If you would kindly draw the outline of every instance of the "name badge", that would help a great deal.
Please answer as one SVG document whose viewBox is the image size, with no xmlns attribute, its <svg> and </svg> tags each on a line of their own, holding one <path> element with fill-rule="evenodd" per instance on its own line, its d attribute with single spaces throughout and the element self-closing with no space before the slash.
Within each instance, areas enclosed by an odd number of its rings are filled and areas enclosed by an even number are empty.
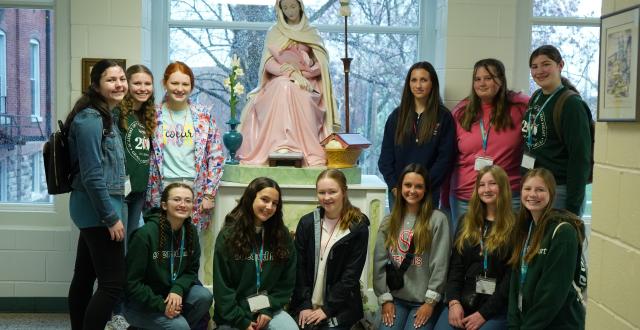
<svg viewBox="0 0 640 330">
<path fill-rule="evenodd" d="M 493 159 L 489 157 L 484 156 L 480 156 L 475 159 L 475 163 L 474 168 L 476 171 L 480 171 L 482 169 L 487 166 L 492 166 L 493 164 Z"/>
<path fill-rule="evenodd" d="M 496 283 L 495 279 L 482 276 L 478 276 L 476 282 L 476 293 L 491 295 L 495 292 Z"/>
<path fill-rule="evenodd" d="M 523 300 L 523 298 L 522 293 L 519 293 L 518 296 L 518 308 L 520 312 L 522 312 Z"/>
<path fill-rule="evenodd" d="M 535 157 L 534 157 L 528 153 L 524 153 L 523 156 L 521 164 L 521 167 L 528 169 L 533 169 L 535 164 Z"/>
<path fill-rule="evenodd" d="M 260 310 L 270 307 L 270 303 L 267 295 L 266 292 L 261 292 L 257 294 L 247 297 L 248 305 L 249 303 L 250 311 L 253 313 L 257 312 Z"/>
</svg>

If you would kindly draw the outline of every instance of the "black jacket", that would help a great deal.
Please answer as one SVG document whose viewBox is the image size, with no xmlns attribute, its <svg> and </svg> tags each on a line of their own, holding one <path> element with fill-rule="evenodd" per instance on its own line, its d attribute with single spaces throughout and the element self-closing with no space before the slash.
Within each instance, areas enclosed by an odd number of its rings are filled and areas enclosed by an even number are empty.
<svg viewBox="0 0 640 330">
<path fill-rule="evenodd" d="M 367 254 L 369 230 L 369 220 L 363 213 L 363 219 L 350 227 L 350 233 L 336 242 L 331 249 L 326 264 L 324 305 L 322 308 L 328 319 L 334 319 L 339 326 L 351 326 L 363 318 L 363 306 L 359 280 L 363 270 Z M 313 308 L 311 303 L 316 273 L 316 237 L 320 236 L 315 231 L 320 228 L 320 221 L 325 213 L 321 207 L 302 217 L 296 229 L 295 244 L 298 256 L 297 262 L 296 281 L 291 307 L 292 313 L 297 314 L 302 310 Z"/>
<path fill-rule="evenodd" d="M 456 300 L 463 302 L 463 295 L 475 292 L 476 284 L 476 277 L 483 274 L 483 264 L 484 258 L 480 254 L 481 250 L 480 245 L 471 246 L 465 242 L 462 253 L 459 253 L 456 247 L 453 247 L 449 265 L 449 269 L 446 290 L 447 301 Z M 477 311 L 487 320 L 497 315 L 507 313 L 507 303 L 509 292 L 510 273 L 511 269 L 507 263 L 509 259 L 511 251 L 511 247 L 492 252 L 488 256 L 488 264 L 487 277 L 496 279 L 496 288 L 493 295 L 478 294 L 477 299 L 477 304 L 478 308 L 473 310 L 464 309 L 465 317 Z M 461 224 L 456 235 L 456 241 L 460 232 Z M 485 224 L 491 224 L 491 222 L 485 220 Z"/>
</svg>

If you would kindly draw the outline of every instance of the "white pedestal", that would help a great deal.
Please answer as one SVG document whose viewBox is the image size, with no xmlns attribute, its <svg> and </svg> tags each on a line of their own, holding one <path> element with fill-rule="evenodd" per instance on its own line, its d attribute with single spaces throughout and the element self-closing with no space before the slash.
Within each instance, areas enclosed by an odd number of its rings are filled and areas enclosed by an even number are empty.
<svg viewBox="0 0 640 330">
<path fill-rule="evenodd" d="M 384 215 L 386 195 L 386 184 L 376 176 L 370 175 L 362 175 L 362 183 L 349 185 L 348 194 L 351 203 L 368 216 L 370 221 L 369 244 L 367 260 L 361 279 L 370 304 L 376 302 L 372 289 L 372 276 L 370 259 L 374 248 L 379 225 Z M 202 251 L 200 273 L 201 281 L 209 288 L 212 284 L 213 251 L 215 244 L 215 238 L 224 224 L 224 218 L 236 205 L 245 189 L 247 184 L 227 182 L 223 181 L 220 185 L 216 198 L 212 225 L 200 234 L 200 241 Z M 300 218 L 305 214 L 311 212 L 317 205 L 317 199 L 314 185 L 303 185 L 285 184 L 280 186 L 282 190 L 284 221 L 290 230 L 294 231 Z"/>
</svg>

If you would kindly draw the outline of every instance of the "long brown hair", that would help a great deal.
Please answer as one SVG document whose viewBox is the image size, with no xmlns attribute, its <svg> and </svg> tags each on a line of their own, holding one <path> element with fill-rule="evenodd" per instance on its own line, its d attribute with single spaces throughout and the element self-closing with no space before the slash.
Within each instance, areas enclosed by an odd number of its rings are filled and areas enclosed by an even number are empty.
<svg viewBox="0 0 640 330">
<path fill-rule="evenodd" d="M 407 174 L 412 173 L 418 174 L 424 179 L 425 193 L 420 203 L 413 232 L 413 238 L 416 254 L 421 254 L 428 250 L 431 244 L 432 236 L 430 220 L 434 210 L 432 199 L 431 183 L 426 169 L 421 164 L 412 163 L 405 167 L 396 184 L 396 191 L 399 196 L 395 202 L 388 221 L 387 236 L 385 239 L 385 247 L 394 249 L 397 245 L 398 238 L 407 209 L 407 203 L 401 196 L 402 186 L 404 178 Z"/>
<path fill-rule="evenodd" d="M 108 59 L 102 59 L 95 64 L 92 69 L 90 75 L 90 84 L 87 89 L 83 92 L 82 96 L 77 100 L 72 110 L 66 117 L 64 125 L 66 127 L 70 127 L 72 121 L 79 112 L 90 107 L 98 111 L 102 117 L 103 126 L 103 130 L 111 132 L 112 123 L 112 114 L 105 98 L 100 93 L 100 80 L 104 72 L 111 67 L 117 66 L 123 69 L 118 62 Z"/>
<path fill-rule="evenodd" d="M 252 253 L 252 249 L 258 245 L 255 233 L 253 203 L 258 193 L 265 188 L 273 188 L 277 191 L 279 195 L 275 213 L 263 224 L 264 236 L 264 244 L 267 250 L 271 251 L 276 261 L 282 261 L 287 260 L 290 256 L 287 237 L 289 234 L 288 230 L 283 221 L 282 202 L 282 195 L 281 190 L 277 182 L 272 179 L 265 177 L 258 177 L 249 183 L 238 203 L 234 208 L 225 218 L 225 226 L 229 226 L 231 230 L 230 236 L 226 242 L 228 251 L 233 254 L 236 259 L 243 259 L 247 257 Z"/>
<path fill-rule="evenodd" d="M 473 70 L 471 92 L 467 98 L 468 102 L 463 111 L 459 111 L 456 116 L 462 128 L 467 131 L 471 131 L 471 126 L 480 119 L 481 114 L 481 101 L 475 90 L 474 85 L 475 77 L 479 68 L 484 68 L 491 76 L 494 82 L 500 86 L 497 93 L 492 100 L 491 123 L 497 132 L 508 129 L 512 129 L 515 127 L 510 114 L 511 100 L 511 95 L 515 93 L 507 89 L 507 80 L 505 72 L 505 68 L 502 62 L 493 58 L 487 58 L 476 62 Z"/>
<path fill-rule="evenodd" d="M 154 93 L 153 90 L 147 101 L 143 102 L 140 106 L 140 108 L 137 112 L 133 108 L 134 99 L 131 95 L 131 87 L 121 102 L 120 107 L 119 127 L 126 131 L 128 128 L 127 116 L 132 112 L 140 122 L 144 124 L 145 130 L 147 137 L 152 137 L 157 124 L 156 120 L 155 101 Z M 129 66 L 125 73 L 129 84 L 133 75 L 139 73 L 143 73 L 149 75 L 153 83 L 154 78 L 152 72 L 145 66 L 140 64 Z"/>
<path fill-rule="evenodd" d="M 193 255 L 195 251 L 195 240 L 197 240 L 197 236 L 195 233 L 195 227 L 187 225 L 191 222 L 191 216 L 184 220 L 183 225 L 185 229 L 185 247 L 187 251 L 189 251 L 187 258 L 187 265 L 190 265 L 193 261 Z M 168 249 L 167 242 L 171 240 L 166 234 L 172 230 L 167 216 L 167 212 L 161 206 L 161 216 L 159 224 L 159 243 L 158 247 L 162 249 Z M 188 189 L 191 193 L 193 198 L 194 194 L 193 189 L 187 184 L 180 182 L 175 182 L 168 185 L 163 191 L 161 195 L 161 203 L 167 203 L 171 190 L 178 188 Z M 193 231 L 189 229 L 193 227 Z M 159 262 L 160 258 L 157 259 Z"/>
<path fill-rule="evenodd" d="M 584 227 L 581 219 L 567 211 L 556 210 L 552 208 L 556 193 L 556 183 L 552 173 L 548 170 L 544 168 L 536 168 L 527 172 L 523 177 L 521 182 L 523 186 L 529 178 L 538 177 L 542 179 L 549 193 L 549 202 L 543 211 L 536 224 L 536 228 L 531 237 L 528 249 L 524 257 L 525 260 L 528 264 L 537 254 L 548 224 L 550 219 L 555 218 L 560 218 L 574 226 L 578 233 L 578 242 L 581 246 L 584 235 Z M 520 266 L 521 255 L 528 233 L 529 225 L 533 218 L 531 212 L 523 205 L 520 210 L 514 231 L 514 235 L 515 243 L 513 252 L 509 262 L 512 266 Z"/>
<path fill-rule="evenodd" d="M 395 145 L 402 145 L 410 140 L 411 133 L 414 131 L 414 126 L 415 98 L 410 88 L 411 75 L 414 70 L 421 69 L 426 70 L 429 75 L 432 87 L 426 102 L 426 108 L 422 115 L 424 117 L 419 123 L 415 130 L 419 145 L 429 142 L 433 135 L 438 123 L 438 116 L 443 106 L 439 91 L 439 80 L 435 68 L 428 61 L 414 63 L 410 68 L 406 76 L 401 101 L 398 112 L 397 126 L 395 132 Z"/>
<path fill-rule="evenodd" d="M 478 171 L 473 192 L 469 203 L 469 207 L 461 223 L 461 227 L 460 232 L 454 243 L 455 248 L 461 253 L 465 245 L 465 243 L 472 246 L 479 245 L 481 238 L 481 232 L 487 212 L 487 205 L 480 198 L 478 191 L 481 179 L 484 175 L 488 173 L 492 175 L 498 186 L 499 190 L 496 202 L 496 215 L 486 240 L 486 247 L 488 252 L 493 252 L 507 247 L 511 241 L 511 235 L 515 222 L 515 216 L 511 204 L 512 195 L 508 176 L 502 168 L 496 165 L 487 166 Z"/>
<path fill-rule="evenodd" d="M 335 169 L 324 169 L 318 176 L 316 182 L 316 188 L 320 180 L 326 178 L 335 181 L 339 186 L 343 194 L 343 205 L 340 216 L 340 227 L 343 231 L 347 229 L 353 224 L 360 222 L 363 218 L 363 214 L 360 209 L 352 205 L 347 194 L 347 181 L 345 176 L 342 171 Z"/>
</svg>

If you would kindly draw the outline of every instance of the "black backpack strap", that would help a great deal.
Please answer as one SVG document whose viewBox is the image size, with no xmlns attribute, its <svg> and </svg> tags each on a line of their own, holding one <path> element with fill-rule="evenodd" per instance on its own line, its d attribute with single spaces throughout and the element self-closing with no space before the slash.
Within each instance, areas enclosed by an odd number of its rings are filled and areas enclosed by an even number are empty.
<svg viewBox="0 0 640 330">
<path fill-rule="evenodd" d="M 405 257 L 399 268 L 398 268 L 401 274 L 404 274 L 412 262 L 414 258 L 415 254 L 414 253 L 415 249 L 414 240 L 412 237 L 410 244 L 409 249 L 405 255 Z"/>
</svg>

